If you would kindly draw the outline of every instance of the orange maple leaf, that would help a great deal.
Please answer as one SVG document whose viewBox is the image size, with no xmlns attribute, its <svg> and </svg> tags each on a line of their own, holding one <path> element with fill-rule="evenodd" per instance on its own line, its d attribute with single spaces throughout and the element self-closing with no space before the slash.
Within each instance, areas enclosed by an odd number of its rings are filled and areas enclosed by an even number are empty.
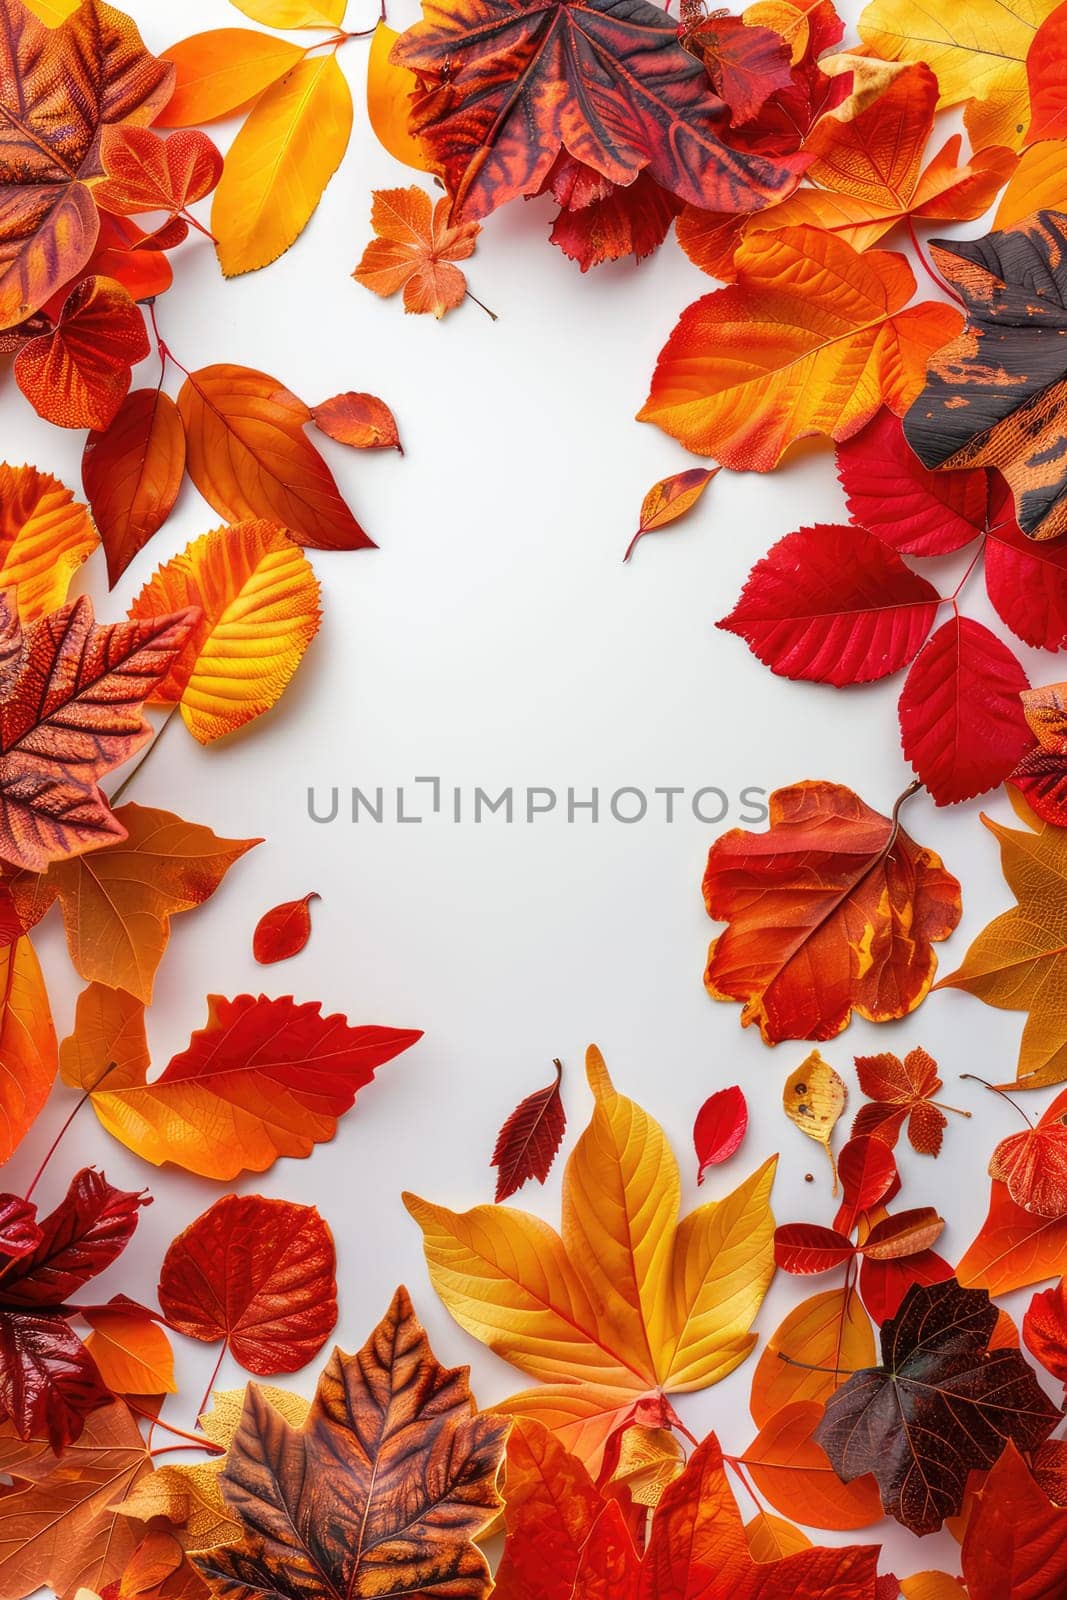
<svg viewBox="0 0 1067 1600">
<path fill-rule="evenodd" d="M 448 219 L 452 203 L 446 196 L 433 205 L 429 196 L 415 185 L 404 189 L 374 191 L 371 222 L 378 237 L 368 244 L 353 277 L 382 297 L 388 297 L 402 290 L 406 313 L 432 313 L 439 319 L 459 305 L 468 291 L 464 274 L 453 263 L 471 257 L 481 227 L 476 221 L 450 226 Z"/>
</svg>

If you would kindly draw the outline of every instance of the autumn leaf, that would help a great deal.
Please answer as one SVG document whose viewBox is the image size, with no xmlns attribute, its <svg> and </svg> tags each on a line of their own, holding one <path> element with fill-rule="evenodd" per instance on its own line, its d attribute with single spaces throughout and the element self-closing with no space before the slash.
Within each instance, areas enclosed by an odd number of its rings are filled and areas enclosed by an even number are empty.
<svg viewBox="0 0 1067 1600">
<path fill-rule="evenodd" d="M 980 469 L 937 472 L 924 467 L 905 439 L 900 419 L 891 410 L 881 409 L 864 429 L 838 445 L 837 468 L 853 520 L 899 553 L 932 556 L 947 555 L 974 541 L 986 529 L 989 500 L 988 473 Z"/>
<path fill-rule="evenodd" d="M 313 419 L 319 431 L 341 443 L 356 449 L 395 448 L 402 456 L 403 452 L 394 415 L 384 403 L 374 395 L 349 391 L 338 395 L 312 408 Z"/>
<path fill-rule="evenodd" d="M 1067 1081 L 1067 899 L 1058 887 L 1067 877 L 1067 832 L 1034 818 L 1022 798 L 1013 802 L 1027 828 L 1011 829 L 984 815 L 981 819 L 1000 844 L 1002 871 L 1018 902 L 1015 908 L 996 917 L 971 944 L 961 966 L 941 980 L 939 986 L 959 988 L 1000 1009 L 1028 1011 L 1029 1015 L 1022 1037 L 1017 1076 L 1022 1087 L 1043 1087 Z"/>
<path fill-rule="evenodd" d="M 816 1438 L 845 1482 L 870 1472 L 876 1477 L 886 1511 L 916 1534 L 929 1533 L 960 1511 L 970 1472 L 994 1466 L 1009 1440 L 1026 1450 L 1049 1435 L 1060 1415 L 1039 1386 L 1030 1367 L 1016 1349 L 987 1349 L 999 1316 L 986 1291 L 963 1289 L 953 1279 L 943 1284 L 912 1287 L 897 1316 L 884 1324 L 881 1331 L 882 1365 L 855 1373 L 829 1400 Z"/>
<path fill-rule="evenodd" d="M 223 28 L 196 34 L 171 46 L 163 55 L 163 61 L 173 66 L 173 93 L 155 121 L 158 128 L 187 127 L 224 118 L 252 101 L 303 61 L 304 49 L 294 42 L 247 28 Z"/>
<path fill-rule="evenodd" d="M 1053 1600 L 1067 1582 L 1067 1511 L 1054 1504 L 1036 1481 L 1014 1444 L 1010 1443 L 976 1492 L 969 1514 L 961 1552 L 961 1562 L 969 1600 L 997 1600 L 1009 1594 L 1012 1600 Z"/>
<path fill-rule="evenodd" d="M 554 1063 L 556 1071 L 555 1079 L 548 1087 L 526 1096 L 505 1121 L 497 1138 L 490 1164 L 497 1172 L 495 1200 L 498 1205 L 506 1200 L 532 1178 L 544 1185 L 565 1133 L 566 1119 L 561 1096 L 562 1063 L 557 1059 Z"/>
<path fill-rule="evenodd" d="M 989 1165 L 989 1174 L 994 1180 L 1005 1184 L 1009 1197 L 1019 1207 L 1038 1216 L 1054 1219 L 1067 1215 L 1067 1126 L 1062 1121 L 1029 1127 L 1001 1140 L 994 1149 Z"/>
<path fill-rule="evenodd" d="M 704 297 L 685 310 L 661 353 L 640 421 L 652 421 L 691 450 L 738 470 L 772 471 L 792 444 L 812 434 L 826 434 L 839 442 L 860 429 L 883 404 L 902 412 L 920 391 L 929 357 L 959 330 L 959 312 L 941 303 L 908 304 L 916 290 L 914 276 L 904 257 L 880 250 L 861 255 L 837 236 L 807 227 L 746 236 L 736 252 L 737 283 Z"/>
<path fill-rule="evenodd" d="M 925 466 L 932 468 L 997 466 L 1013 491 L 1019 526 L 1034 539 L 1050 539 L 1067 529 L 1067 496 L 1060 458 L 1056 418 L 1067 388 L 1067 369 L 1060 355 L 1058 331 L 1067 326 L 1067 266 L 1064 255 L 1067 220 L 1056 211 L 1041 211 L 1020 224 L 975 241 L 939 240 L 931 246 L 936 267 L 964 300 L 968 319 L 964 331 L 932 356 L 926 384 L 904 418 L 905 435 Z"/>
<path fill-rule="evenodd" d="M 1022 1339 L 1027 1348 L 1044 1369 L 1057 1379 L 1067 1384 L 1067 1298 L 1062 1277 L 1057 1285 L 1033 1296 L 1025 1314 L 1022 1325 Z"/>
<path fill-rule="evenodd" d="M 1067 133 L 1067 96 L 1058 66 L 1067 36 L 1067 15 L 1063 4 L 1056 4 L 1052 10 L 1041 4 L 1042 20 L 1029 46 L 1026 58 L 1026 69 L 1030 106 L 1030 123 L 1027 132 L 1027 143 L 1032 147 L 1036 142 L 1056 140 Z"/>
<path fill-rule="evenodd" d="M 878 1326 L 896 1315 L 908 1292 L 916 1284 L 930 1285 L 950 1280 L 954 1275 L 952 1266 L 933 1249 L 921 1251 L 902 1260 L 891 1258 L 881 1260 L 866 1254 L 861 1261 L 859 1279 L 860 1296 L 867 1312 Z"/>
<path fill-rule="evenodd" d="M 296 1371 L 317 1355 L 337 1322 L 336 1261 L 332 1235 L 316 1209 L 276 1199 L 232 1195 L 224 1197 L 176 1237 L 164 1257 L 159 1284 L 160 1304 L 169 1323 L 182 1333 L 211 1344 L 224 1339 L 226 1348 L 245 1369 L 262 1377 Z"/>
<path fill-rule="evenodd" d="M 0 464 L 0 589 L 7 590 L 22 622 L 27 624 L 64 603 L 71 578 L 97 545 L 97 535 L 83 505 L 74 501 L 72 492 L 53 477 L 31 466 L 15 467 L 5 463 Z"/>
<path fill-rule="evenodd" d="M 747 17 L 733 17 L 718 11 L 701 20 L 684 37 L 685 46 L 704 62 L 716 92 L 729 108 L 731 122 L 736 125 L 752 121 L 772 95 L 792 84 L 792 52 L 782 35 L 771 28 L 750 23 Z"/>
<path fill-rule="evenodd" d="M 756 1338 L 749 1330 L 773 1273 L 770 1191 L 775 1163 L 771 1159 L 731 1194 L 678 1222 L 680 1187 L 677 1166 L 660 1127 L 633 1102 L 616 1093 L 597 1048 L 591 1046 L 586 1065 L 596 1104 L 591 1121 L 564 1169 L 562 1236 L 529 1215 L 508 1207 L 480 1206 L 462 1215 L 407 1194 L 405 1204 L 422 1229 L 431 1282 L 461 1327 L 543 1385 L 508 1400 L 508 1413 L 543 1419 L 586 1461 L 598 1461 L 611 1431 L 641 1398 L 704 1388 L 725 1376 L 749 1355 Z"/>
<path fill-rule="evenodd" d="M 284 902 L 267 911 L 257 922 L 253 937 L 253 956 L 260 964 L 271 964 L 293 957 L 305 948 L 311 933 L 310 901 L 321 897 L 312 892 L 299 900 Z"/>
<path fill-rule="evenodd" d="M 260 841 L 219 839 L 211 830 L 159 809 L 143 807 L 131 802 L 113 812 L 126 837 L 102 849 L 53 864 L 42 874 L 18 873 L 10 881 L 10 892 L 25 927 L 32 927 L 57 899 L 61 905 L 72 964 L 83 979 L 125 991 L 147 1003 L 151 1000 L 154 976 L 170 936 L 170 916 L 193 909 L 211 896 L 232 864 Z"/>
<path fill-rule="evenodd" d="M 166 520 L 176 502 L 185 471 L 185 434 L 175 402 L 160 388 L 135 390 L 128 395 L 105 431 L 88 434 L 82 461 L 82 482 L 106 553 L 109 584 L 112 588 L 133 559 Z"/>
<path fill-rule="evenodd" d="M 994 1181 L 991 1186 L 989 1210 L 975 1238 L 959 1262 L 956 1275 L 962 1285 L 987 1289 L 991 1294 L 1002 1295 L 1016 1289 L 1030 1286 L 1059 1275 L 1067 1245 L 1067 1217 L 1048 1218 L 1026 1211 L 1012 1200 L 1004 1183 Z M 1067 1090 L 1059 1094 L 1038 1118 L 1038 1127 L 1047 1128 L 1062 1122 L 1067 1113 Z"/>
<path fill-rule="evenodd" d="M 115 1395 L 152 1396 L 175 1392 L 173 1352 L 162 1324 L 141 1307 L 119 1295 L 105 1306 L 87 1308 L 81 1315 L 92 1330 L 84 1342 L 107 1388 Z"/>
<path fill-rule="evenodd" d="M 782 1514 L 821 1528 L 848 1530 L 866 1527 L 881 1520 L 884 1514 L 874 1477 L 864 1476 L 847 1485 L 840 1481 L 813 1435 L 823 1416 L 823 1406 L 813 1401 L 797 1401 L 774 1413 L 745 1451 L 741 1462 L 759 1492 Z"/>
<path fill-rule="evenodd" d="M 446 196 L 434 204 L 424 190 L 414 187 L 373 191 L 371 221 L 376 237 L 367 246 L 352 276 L 381 297 L 388 297 L 402 290 L 406 313 L 433 313 L 438 320 L 460 304 L 467 293 L 465 276 L 454 263 L 472 256 L 480 227 L 475 221 L 452 225 L 449 220 L 450 202 Z"/>
<path fill-rule="evenodd" d="M 884 1141 L 868 1136 L 851 1137 L 841 1150 L 838 1165 L 843 1197 L 834 1226 L 850 1232 L 857 1226 L 863 1215 L 892 1200 L 900 1190 L 900 1180 L 893 1151 Z"/>
<path fill-rule="evenodd" d="M 906 1122 L 909 1142 L 918 1153 L 936 1156 L 940 1153 L 947 1120 L 944 1109 L 932 1099 L 943 1087 L 934 1059 L 923 1048 L 914 1048 L 902 1059 L 891 1053 L 855 1058 L 860 1089 L 871 1103 L 860 1108 L 853 1122 L 851 1134 L 873 1136 L 894 1147 Z M 969 1117 L 969 1112 L 958 1113 Z"/>
<path fill-rule="evenodd" d="M 150 129 L 120 126 L 104 129 L 99 152 L 106 177 L 93 188 L 94 199 L 101 209 L 126 216 L 159 211 L 173 218 L 183 217 L 190 205 L 203 198 L 217 186 L 223 170 L 223 158 L 211 140 L 199 130 L 182 131 L 164 139 Z"/>
<path fill-rule="evenodd" d="M 821 1408 L 851 1372 L 875 1363 L 875 1342 L 870 1320 L 855 1289 L 842 1287 L 817 1293 L 795 1305 L 768 1339 L 757 1364 L 750 1392 L 750 1410 L 757 1427 L 764 1429 L 784 1408 L 805 1402 Z"/>
<path fill-rule="evenodd" d="M 716 210 L 751 211 L 784 194 L 796 183 L 791 165 L 733 151 L 718 138 L 719 102 L 702 65 L 679 44 L 673 19 L 645 0 L 595 0 L 575 6 L 547 0 L 525 6 L 519 18 L 500 0 L 455 4 L 425 0 L 422 21 L 407 31 L 393 48 L 390 60 L 415 72 L 422 92 L 413 97 L 410 126 L 444 174 L 457 220 L 474 221 L 515 196 L 535 194 L 562 149 L 615 184 L 627 186 L 643 172 L 677 197 Z"/>
<path fill-rule="evenodd" d="M 703 883 L 708 916 L 730 925 L 711 945 L 704 983 L 713 998 L 743 1002 L 742 1026 L 757 1023 L 768 1044 L 787 1038 L 829 1039 L 843 1030 L 853 1009 L 870 1020 L 891 1020 L 911 1013 L 927 994 L 937 965 L 932 945 L 950 936 L 960 917 L 959 886 L 935 853 L 922 847 L 842 785 L 810 781 L 773 792 L 769 801 L 769 829 L 761 835 L 734 828 L 712 846 Z"/>
<path fill-rule="evenodd" d="M 418 91 L 418 80 L 412 72 L 389 59 L 400 34 L 381 19 L 375 28 L 368 55 L 366 86 L 367 115 L 373 132 L 388 153 L 403 164 L 420 171 L 432 172 L 435 165 L 409 127 L 410 98 Z"/>
<path fill-rule="evenodd" d="M 145 1080 L 149 1064 L 142 1008 L 129 996 L 92 985 L 79 998 L 74 1033 L 61 1048 L 61 1073 L 70 1086 L 90 1091 L 94 1109 L 106 1129 L 141 1157 L 157 1166 L 169 1161 L 199 1175 L 230 1181 L 243 1171 L 265 1171 L 280 1155 L 308 1156 L 315 1144 L 333 1138 L 338 1120 L 379 1067 L 414 1044 L 422 1034 L 409 1030 L 350 1026 L 341 1015 L 321 1016 L 319 1002 L 296 1004 L 292 998 L 208 997 L 208 1023 L 150 1084 Z M 104 1080 L 103 1072 L 112 1060 L 117 1063 Z"/>
<path fill-rule="evenodd" d="M 488 1528 L 501 1507 L 496 1485 L 508 1429 L 505 1419 L 475 1412 L 465 1369 L 446 1370 L 437 1364 L 405 1290 L 399 1290 L 383 1321 L 356 1357 L 335 1351 L 320 1380 L 316 1396 L 303 1426 L 293 1427 L 250 1385 L 241 1421 L 219 1480 L 225 1501 L 241 1526 L 240 1541 L 194 1556 L 194 1564 L 216 1595 L 303 1596 L 312 1590 L 336 1594 L 372 1593 L 384 1598 L 433 1591 L 486 1600 L 493 1586 L 488 1564 L 474 1541 Z"/>
<path fill-rule="evenodd" d="M 847 1105 L 848 1092 L 843 1080 L 817 1050 L 811 1052 L 786 1080 L 782 1093 L 782 1105 L 786 1115 L 805 1136 L 812 1139 L 825 1150 L 831 1170 L 834 1195 L 838 1188 L 837 1164 L 832 1149 L 833 1133 Z"/>
<path fill-rule="evenodd" d="M 97 0 L 86 0 L 73 15 L 50 30 L 18 0 L 9 0 L 5 8 L 3 64 L 0 68 L 0 104 L 4 109 L 5 136 L 0 175 L 6 194 L 0 230 L 0 328 L 14 327 L 45 304 L 86 267 L 96 243 L 99 223 L 88 181 L 98 175 L 100 130 L 113 123 L 149 123 L 169 97 L 171 69 L 146 51 L 131 19 Z"/>
<path fill-rule="evenodd" d="M 48 1098 L 57 1069 L 58 1056 L 55 1032 L 42 972 L 30 940 L 22 936 L 0 948 L 0 1058 L 6 1069 L 0 1076 L 0 1161 L 7 1161 L 32 1126 Z"/>
<path fill-rule="evenodd" d="M 193 627 L 195 612 L 155 616 L 132 622 L 96 626 L 91 601 L 84 596 L 21 629 L 0 596 L 0 631 L 3 641 L 0 682 L 0 857 L 15 867 L 40 872 L 53 862 L 121 839 L 124 834 L 97 785 L 98 778 L 127 759 L 150 737 L 151 730 L 143 714 L 143 703 L 170 668 Z"/>
<path fill-rule="evenodd" d="M 693 1135 L 698 1165 L 697 1178 L 698 1186 L 702 1185 L 709 1167 L 719 1164 L 735 1154 L 744 1139 L 748 1124 L 748 1108 L 743 1092 L 737 1085 L 715 1092 L 706 1100 L 696 1118 Z"/>
<path fill-rule="evenodd" d="M 143 317 L 126 289 L 112 279 L 93 276 L 83 278 L 71 291 L 51 332 L 25 342 L 16 355 L 13 368 L 16 383 L 40 416 L 60 427 L 106 429 L 116 416 L 129 389 L 133 365 L 147 357 L 150 348 Z"/>
<path fill-rule="evenodd" d="M 178 408 L 186 432 L 188 473 L 199 492 L 230 523 L 261 519 L 282 525 L 298 543 L 317 549 L 373 548 L 372 542 L 350 512 L 325 461 L 303 432 L 313 419 L 311 411 L 294 394 L 264 372 L 221 363 L 189 374 L 179 395 Z"/>
<path fill-rule="evenodd" d="M 151 1464 L 134 1417 L 123 1403 L 116 1401 L 91 1414 L 80 1437 L 57 1458 L 42 1435 L 22 1443 L 7 1424 L 0 1427 L 0 1468 L 17 1482 L 6 1498 L 0 1532 L 0 1592 L 19 1600 L 46 1585 L 62 1600 L 73 1600 L 79 1589 L 99 1593 L 120 1575 L 140 1536 L 116 1510 L 116 1504 L 151 1473 Z"/>
<path fill-rule="evenodd" d="M 1023 757 L 1008 779 L 1041 821 L 1059 827 L 1067 826 L 1067 705 L 1067 685 L 1058 684 L 1026 691 L 1021 697 L 1026 722 L 1037 742 Z"/>
<path fill-rule="evenodd" d="M 718 469 L 691 469 L 658 481 L 646 494 L 642 503 L 638 528 L 626 550 L 623 561 L 629 560 L 637 543 L 645 534 L 669 526 L 689 512 L 699 499 Z"/>
</svg>

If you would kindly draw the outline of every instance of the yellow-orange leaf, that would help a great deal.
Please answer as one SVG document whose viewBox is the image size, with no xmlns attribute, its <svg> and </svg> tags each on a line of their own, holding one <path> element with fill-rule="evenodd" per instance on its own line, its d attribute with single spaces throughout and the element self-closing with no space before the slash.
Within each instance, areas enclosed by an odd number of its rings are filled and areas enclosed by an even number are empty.
<svg viewBox="0 0 1067 1600">
<path fill-rule="evenodd" d="M 97 545 L 99 539 L 83 504 L 74 501 L 72 492 L 56 479 L 30 466 L 15 467 L 0 463 L 0 589 L 15 589 L 19 618 L 25 623 L 59 607 L 64 601 L 73 574 Z"/>
<path fill-rule="evenodd" d="M 248 29 L 224 28 L 197 34 L 175 44 L 162 56 L 176 68 L 173 94 L 156 122 L 156 127 L 184 127 L 214 121 L 241 108 L 286 74 L 303 59 L 303 49 L 292 42 Z"/>
<path fill-rule="evenodd" d="M 916 281 L 904 256 L 879 250 L 862 255 L 835 235 L 804 227 L 746 236 L 736 254 L 737 284 L 708 295 L 686 309 L 659 357 L 650 394 L 638 418 L 655 423 L 690 449 L 738 470 L 772 471 L 793 442 L 815 433 L 840 441 L 860 429 L 883 404 L 902 413 L 922 388 L 928 356 L 958 332 L 962 321 L 957 309 L 929 302 L 909 307 Z"/>
<path fill-rule="evenodd" d="M 638 527 L 623 557 L 624 561 L 629 560 L 638 541 L 648 532 L 661 530 L 686 515 L 698 501 L 718 469 L 689 469 L 658 481 L 646 494 L 642 503 Z"/>
<path fill-rule="evenodd" d="M 745 1534 L 752 1560 L 762 1563 L 779 1560 L 783 1557 L 811 1547 L 811 1542 L 801 1530 L 773 1515 L 760 1512 L 745 1525 Z"/>
<path fill-rule="evenodd" d="M 763 1429 L 781 1409 L 801 1401 L 823 1404 L 852 1371 L 876 1364 L 874 1335 L 871 1323 L 854 1289 L 848 1296 L 841 1288 L 813 1295 L 794 1308 L 770 1337 L 755 1370 L 749 1405 L 756 1425 Z M 835 1379 L 833 1369 L 842 1369 Z M 831 1368 L 822 1372 L 811 1368 Z"/>
<path fill-rule="evenodd" d="M 322 27 L 337 27 L 343 22 L 348 0 L 231 0 L 236 8 L 255 21 L 280 29 L 293 29 Z"/>
<path fill-rule="evenodd" d="M 107 1306 L 86 1310 L 85 1319 L 92 1330 L 85 1342 L 107 1387 L 119 1395 L 155 1395 L 176 1392 L 173 1352 L 165 1330 L 160 1323 L 119 1298 Z"/>
<path fill-rule="evenodd" d="M 352 127 L 353 109 L 350 89 L 332 51 L 307 57 L 261 94 L 227 153 L 224 171 L 213 200 L 212 223 L 223 273 L 232 276 L 263 267 L 286 251 L 305 227 L 345 153 Z"/>
<path fill-rule="evenodd" d="M 409 130 L 410 97 L 418 86 L 418 80 L 410 69 L 390 61 L 390 53 L 400 35 L 384 22 L 379 22 L 372 39 L 367 66 L 367 110 L 372 129 L 386 151 L 403 164 L 420 171 L 432 172 L 437 169 L 420 142 Z"/>
<path fill-rule="evenodd" d="M 42 973 L 30 940 L 24 936 L 0 949 L 0 1104 L 0 1163 L 7 1161 L 33 1123 L 48 1098 L 57 1069 L 57 1043 Z"/>
<path fill-rule="evenodd" d="M 842 1483 L 813 1435 L 824 1414 L 823 1406 L 812 1401 L 801 1401 L 788 1405 L 773 1415 L 744 1453 L 743 1463 L 761 1494 L 782 1514 L 823 1529 L 848 1530 L 866 1527 L 881 1520 L 884 1515 L 878 1488 L 872 1475 L 858 1478 L 848 1484 Z"/>
<path fill-rule="evenodd" d="M 547 1384 L 508 1400 L 506 1409 L 555 1426 L 569 1447 L 595 1462 L 622 1414 L 642 1397 L 701 1389 L 723 1378 L 745 1358 L 755 1342 L 750 1329 L 773 1273 L 771 1190 L 775 1162 L 769 1161 L 731 1194 L 679 1220 L 680 1186 L 677 1164 L 660 1127 L 639 1107 L 615 1091 L 599 1051 L 591 1047 L 586 1065 L 596 1104 L 591 1122 L 566 1165 L 562 1206 L 562 1235 L 525 1212 L 506 1206 L 481 1206 L 461 1215 L 408 1194 L 404 1201 L 421 1228 L 433 1286 L 461 1326 L 525 1373 Z"/>
<path fill-rule="evenodd" d="M 1067 140 L 1045 140 L 1033 145 L 1022 154 L 1016 170 L 1000 199 L 993 225 L 996 230 L 1012 227 L 1035 211 L 1047 209 L 1063 211 L 1067 204 Z"/>
<path fill-rule="evenodd" d="M 157 702 L 179 704 L 186 727 L 204 745 L 234 731 L 275 704 L 295 671 L 320 624 L 319 585 L 306 558 L 279 527 L 261 520 L 220 528 L 201 537 L 157 571 L 133 603 L 131 618 L 155 616 L 171 609 L 166 596 L 187 596 L 181 604 L 200 607 L 201 615 L 180 655 L 154 695 Z"/>
</svg>

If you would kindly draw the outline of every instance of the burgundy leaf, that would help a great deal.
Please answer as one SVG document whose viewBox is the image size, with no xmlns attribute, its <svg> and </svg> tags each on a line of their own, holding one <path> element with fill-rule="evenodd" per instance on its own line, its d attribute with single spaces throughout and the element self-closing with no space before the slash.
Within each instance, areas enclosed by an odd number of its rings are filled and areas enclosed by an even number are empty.
<svg viewBox="0 0 1067 1600">
<path fill-rule="evenodd" d="M 63 1317 L 57 1314 L 0 1311 L 0 1405 L 24 1441 L 44 1433 L 57 1453 L 81 1434 L 86 1414 L 112 1399 L 104 1386 L 91 1355 Z"/>
<path fill-rule="evenodd" d="M 41 1242 L 42 1234 L 36 1219 L 36 1207 L 30 1202 L 18 1196 L 4 1194 L 0 1196 L 0 1255 L 9 1258 L 23 1257 L 36 1249 Z"/>
<path fill-rule="evenodd" d="M 146 1192 L 124 1192 L 110 1185 L 103 1174 L 86 1167 L 75 1176 L 62 1203 L 40 1222 L 42 1238 L 36 1249 L 15 1262 L 0 1280 L 0 1305 L 11 1307 L 59 1307 L 120 1255 L 137 1226 L 139 1208 L 151 1202 Z"/>
<path fill-rule="evenodd" d="M 546 1088 L 527 1096 L 509 1116 L 499 1133 L 490 1164 L 498 1169 L 495 1199 L 498 1204 L 507 1199 L 532 1178 L 544 1184 L 565 1133 L 566 1119 L 561 1097 L 562 1063 L 556 1059 L 556 1080 Z"/>
</svg>

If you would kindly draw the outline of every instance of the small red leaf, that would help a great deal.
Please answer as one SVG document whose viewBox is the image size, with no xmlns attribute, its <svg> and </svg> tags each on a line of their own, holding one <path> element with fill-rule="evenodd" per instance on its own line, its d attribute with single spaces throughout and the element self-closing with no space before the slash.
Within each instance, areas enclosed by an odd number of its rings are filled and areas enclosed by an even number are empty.
<svg viewBox="0 0 1067 1600">
<path fill-rule="evenodd" d="M 63 1305 L 118 1257 L 135 1231 L 140 1208 L 151 1201 L 145 1192 L 124 1192 L 110 1185 L 103 1173 L 87 1167 L 75 1175 L 62 1202 L 39 1222 L 41 1238 L 33 1250 L 21 1255 L 5 1269 L 3 1277 L 3 1303 L 8 1307 L 51 1309 Z"/>
<path fill-rule="evenodd" d="M 499 1133 L 490 1164 L 498 1170 L 495 1199 L 498 1204 L 507 1199 L 533 1177 L 543 1185 L 548 1175 L 565 1132 L 566 1120 L 561 1095 L 562 1063 L 555 1060 L 556 1078 L 549 1086 L 526 1097 L 509 1116 Z"/>
<path fill-rule="evenodd" d="M 745 639 L 754 654 L 780 676 L 842 686 L 873 681 L 900 670 L 916 655 L 934 622 L 939 598 L 936 590 L 877 539 L 863 529 L 834 524 L 819 524 L 784 536 L 752 570 L 736 607 L 718 626 Z"/>
<path fill-rule="evenodd" d="M 947 472 L 926 469 L 906 441 L 899 416 L 883 408 L 865 428 L 837 448 L 838 473 L 847 496 L 849 510 L 856 521 L 897 552 L 925 556 L 945 555 L 973 541 L 985 528 L 988 502 L 988 476 L 982 468 Z"/>
<path fill-rule="evenodd" d="M 861 1298 L 870 1316 L 879 1325 L 896 1315 L 910 1287 L 914 1284 L 933 1284 L 953 1277 L 953 1267 L 932 1249 L 905 1259 L 878 1259 L 865 1257 L 861 1260 L 859 1282 Z"/>
<path fill-rule="evenodd" d="M 369 394 L 350 391 L 338 395 L 311 409 L 316 427 L 323 433 L 338 442 L 357 449 L 395 448 L 403 455 L 396 422 L 392 412 L 378 397 Z"/>
<path fill-rule="evenodd" d="M 1038 1361 L 1052 1376 L 1067 1384 L 1067 1298 L 1064 1291 L 1064 1279 L 1055 1286 L 1035 1294 L 1025 1314 L 1022 1325 L 1022 1340 Z"/>
<path fill-rule="evenodd" d="M 708 1098 L 697 1115 L 693 1135 L 698 1162 L 698 1185 L 702 1184 L 708 1167 L 721 1163 L 734 1154 L 743 1140 L 748 1124 L 748 1112 L 746 1100 L 740 1087 L 732 1086 L 715 1093 Z"/>
<path fill-rule="evenodd" d="M 638 541 L 649 532 L 658 530 L 670 525 L 688 513 L 700 498 L 707 486 L 720 469 L 715 467 L 710 469 L 690 469 L 658 481 L 646 494 L 642 503 L 638 528 L 624 554 L 624 562 L 629 560 Z"/>
<path fill-rule="evenodd" d="M 881 1139 L 868 1136 L 851 1137 L 842 1149 L 838 1158 L 838 1173 L 843 1192 L 843 1201 L 833 1226 L 841 1231 L 850 1232 L 859 1214 L 889 1200 L 899 1189 L 900 1183 L 892 1148 Z"/>
<path fill-rule="evenodd" d="M 246 1370 L 263 1377 L 296 1371 L 317 1355 L 337 1322 L 336 1261 L 332 1234 L 315 1208 L 262 1197 L 228 1195 L 216 1203 L 176 1238 L 164 1257 L 159 1287 L 160 1304 L 169 1322 L 185 1335 L 210 1343 L 224 1339 L 235 1358 Z"/>
<path fill-rule="evenodd" d="M 87 277 L 76 285 L 65 301 L 59 320 L 52 332 L 27 342 L 15 357 L 14 374 L 19 387 L 41 417 L 61 427 L 106 429 L 115 417 L 130 387 L 132 366 L 146 357 L 150 348 L 142 314 L 122 284 L 104 277 Z"/>
<path fill-rule="evenodd" d="M 311 933 L 310 901 L 321 898 L 317 893 L 311 892 L 301 899 L 282 903 L 263 914 L 256 926 L 253 937 L 253 953 L 255 960 L 261 964 L 272 964 L 294 956 L 305 948 Z"/>
<path fill-rule="evenodd" d="M 774 1238 L 775 1262 L 782 1270 L 794 1274 L 817 1274 L 831 1270 L 847 1262 L 855 1253 L 853 1244 L 846 1235 L 830 1228 L 808 1223 L 796 1223 L 778 1226 Z"/>
<path fill-rule="evenodd" d="M 936 631 L 917 657 L 905 681 L 898 704 L 904 754 L 939 806 L 965 800 L 1001 784 L 1032 744 L 1019 697 L 1029 683 L 1015 655 L 984 625 L 956 614 Z"/>
</svg>

